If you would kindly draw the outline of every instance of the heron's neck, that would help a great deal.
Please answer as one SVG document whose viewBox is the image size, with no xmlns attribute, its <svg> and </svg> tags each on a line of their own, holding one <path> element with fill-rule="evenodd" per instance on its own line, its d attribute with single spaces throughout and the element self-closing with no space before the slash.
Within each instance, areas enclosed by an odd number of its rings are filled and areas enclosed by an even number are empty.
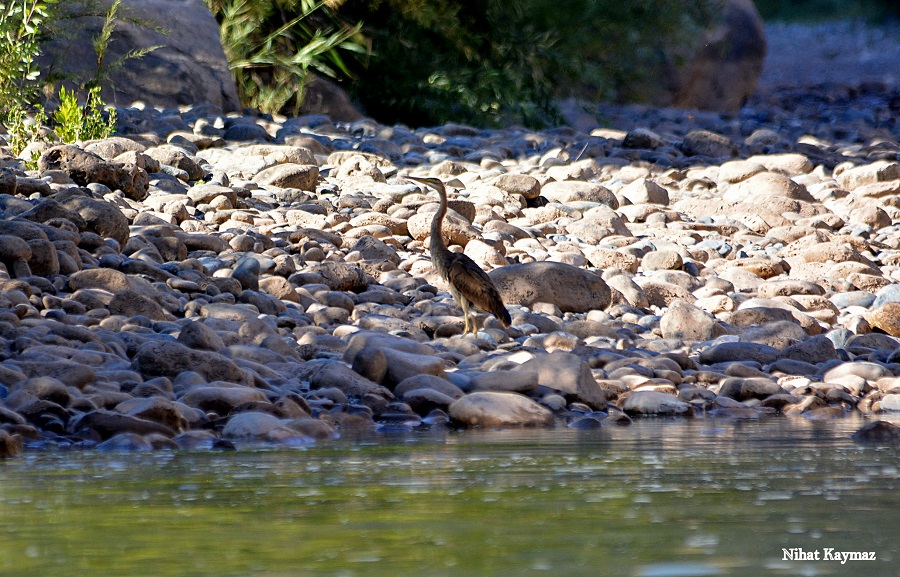
<svg viewBox="0 0 900 577">
<path fill-rule="evenodd" d="M 435 214 L 431 224 L 430 235 L 430 249 L 433 254 L 438 253 L 449 252 L 443 240 L 442 233 L 442 223 L 448 208 L 447 198 L 445 193 L 439 191 L 440 201 L 439 209 Z"/>
</svg>

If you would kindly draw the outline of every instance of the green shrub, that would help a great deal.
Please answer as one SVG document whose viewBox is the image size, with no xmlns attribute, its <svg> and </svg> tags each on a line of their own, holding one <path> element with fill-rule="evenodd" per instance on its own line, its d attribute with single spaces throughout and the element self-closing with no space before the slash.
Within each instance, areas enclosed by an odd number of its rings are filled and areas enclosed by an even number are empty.
<svg viewBox="0 0 900 577">
<path fill-rule="evenodd" d="M 609 0 L 437 0 L 425 3 L 418 0 L 372 0 L 342 4 L 337 14 L 351 21 L 364 21 L 363 33 L 371 40 L 373 55 L 369 60 L 350 63 L 355 77 L 349 88 L 369 114 L 382 121 L 426 125 L 458 120 L 484 126 L 522 122 L 533 126 L 556 122 L 554 103 L 557 98 L 575 95 L 589 99 L 639 99 L 638 87 L 660 71 L 666 57 L 695 41 L 700 30 L 720 12 L 719 0 L 649 0 L 625 3 Z"/>
</svg>

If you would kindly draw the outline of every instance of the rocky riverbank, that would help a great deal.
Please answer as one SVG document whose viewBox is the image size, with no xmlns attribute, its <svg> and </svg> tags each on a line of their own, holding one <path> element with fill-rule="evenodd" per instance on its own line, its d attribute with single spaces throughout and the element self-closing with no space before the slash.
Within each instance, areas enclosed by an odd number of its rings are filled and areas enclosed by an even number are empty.
<svg viewBox="0 0 900 577">
<path fill-rule="evenodd" d="M 94 447 L 108 449 L 226 448 L 249 442 L 301 444 L 357 432 L 443 426 L 545 426 L 595 428 L 649 416 L 834 419 L 860 412 L 878 419 L 900 409 L 900 198 L 900 90 L 882 83 L 770 90 L 733 116 L 633 106 L 597 108 L 604 127 L 585 134 L 571 129 L 489 131 L 453 125 L 417 130 L 365 121 L 341 125 L 321 116 L 284 119 L 222 116 L 205 107 L 177 110 L 120 108 L 121 135 L 106 140 L 43 150 L 37 171 L 6 155 L 0 175 L 0 356 L 0 453 L 14 454 L 24 447 Z M 451 187 L 452 211 L 445 225 L 446 239 L 492 273 L 513 318 L 510 329 L 481 314 L 479 337 L 461 337 L 462 315 L 433 271 L 425 247 L 435 198 L 403 178 L 407 174 L 440 176 Z M 897 438 L 896 427 L 880 422 L 870 432 L 875 440 Z"/>
</svg>

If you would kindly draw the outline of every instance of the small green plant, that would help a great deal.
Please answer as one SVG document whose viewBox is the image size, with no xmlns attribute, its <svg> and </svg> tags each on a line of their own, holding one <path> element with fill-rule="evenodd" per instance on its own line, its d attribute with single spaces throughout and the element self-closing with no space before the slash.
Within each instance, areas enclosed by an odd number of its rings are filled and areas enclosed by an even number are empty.
<svg viewBox="0 0 900 577">
<path fill-rule="evenodd" d="M 29 120 L 27 111 L 23 108 L 17 108 L 9 112 L 4 123 L 7 129 L 7 139 L 9 148 L 14 155 L 19 155 L 31 142 L 44 142 L 50 140 L 49 135 L 44 132 L 44 127 L 49 124 L 47 116 L 42 106 L 36 106 L 32 119 Z M 28 168 L 36 168 L 37 162 L 37 155 L 25 161 Z"/>
<path fill-rule="evenodd" d="M 53 114 L 55 125 L 54 131 L 61 141 L 65 143 L 73 143 L 79 141 L 107 138 L 114 132 L 116 119 L 115 109 L 110 109 L 105 119 L 103 114 L 104 104 L 99 95 L 100 88 L 96 86 L 88 90 L 86 99 L 83 105 L 79 103 L 75 91 L 67 91 L 64 86 L 60 88 L 59 96 L 60 104 Z"/>
</svg>

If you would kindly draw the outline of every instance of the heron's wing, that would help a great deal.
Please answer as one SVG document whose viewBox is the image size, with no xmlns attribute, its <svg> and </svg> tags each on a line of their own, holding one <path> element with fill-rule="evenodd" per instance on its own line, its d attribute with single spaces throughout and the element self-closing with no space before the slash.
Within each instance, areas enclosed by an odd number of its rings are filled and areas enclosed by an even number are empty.
<svg viewBox="0 0 900 577">
<path fill-rule="evenodd" d="M 457 291 L 477 308 L 483 311 L 492 313 L 506 326 L 511 325 L 511 319 L 498 291 L 489 277 L 477 264 L 464 254 L 458 253 L 452 253 L 448 268 L 448 281 Z"/>
</svg>

